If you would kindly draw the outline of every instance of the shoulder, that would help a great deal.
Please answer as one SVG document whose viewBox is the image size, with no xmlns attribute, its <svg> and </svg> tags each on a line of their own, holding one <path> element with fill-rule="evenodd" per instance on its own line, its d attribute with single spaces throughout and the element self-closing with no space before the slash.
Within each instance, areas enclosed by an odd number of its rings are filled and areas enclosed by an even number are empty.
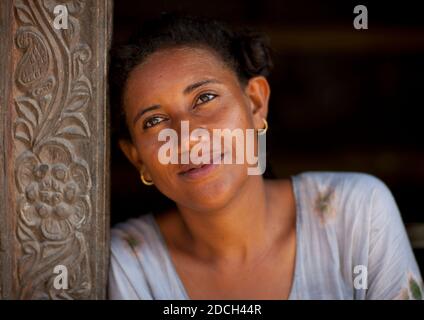
<svg viewBox="0 0 424 320">
<path fill-rule="evenodd" d="M 393 298 L 414 279 L 420 281 L 419 271 L 413 255 L 398 207 L 392 194 L 386 184 L 376 177 L 368 174 L 351 172 L 306 172 L 293 177 L 295 192 L 297 197 L 301 230 L 301 249 L 307 257 L 310 270 L 322 272 L 326 276 L 311 280 L 310 289 L 319 291 L 321 287 L 329 287 L 329 282 L 334 290 L 347 293 L 345 297 L 355 297 L 355 299 Z M 357 286 L 358 266 L 367 271 L 368 277 L 364 287 Z"/>
<path fill-rule="evenodd" d="M 111 231 L 111 246 L 110 257 L 109 280 L 109 297 L 113 299 L 151 299 L 154 293 L 151 281 L 151 279 L 159 279 L 155 274 L 161 269 L 160 260 L 160 240 L 156 234 L 153 218 L 153 215 L 148 214 L 122 222 L 113 227 Z"/>
<path fill-rule="evenodd" d="M 113 248 L 116 244 L 121 246 L 125 243 L 132 246 L 133 245 L 144 236 L 144 231 L 147 229 L 151 229 L 151 224 L 149 223 L 149 219 L 147 215 L 144 215 L 137 218 L 132 218 L 120 223 L 116 224 L 111 230 L 111 243 Z"/>
<path fill-rule="evenodd" d="M 311 171 L 309 172 L 304 172 L 294 177 L 310 186 L 314 186 L 318 188 L 332 188 L 345 191 L 360 190 L 367 191 L 375 189 L 382 190 L 386 190 L 387 188 L 384 182 L 375 176 L 366 173 L 356 172 L 318 172 Z"/>
<path fill-rule="evenodd" d="M 110 250 L 111 272 L 125 274 L 130 278 L 136 278 L 140 276 L 140 271 L 147 272 L 154 269 L 159 270 L 160 268 L 159 262 L 163 254 L 162 250 L 162 245 L 160 236 L 157 231 L 153 214 L 150 213 L 137 218 L 133 218 L 118 224 L 112 228 L 111 233 Z"/>
<path fill-rule="evenodd" d="M 157 240 L 157 234 L 155 228 L 153 215 L 150 213 L 136 218 L 127 219 L 127 221 L 116 224 L 111 230 L 111 250 L 113 256 L 118 257 L 123 255 L 129 252 L 129 253 L 145 251 L 152 247 Z"/>
<path fill-rule="evenodd" d="M 368 229 L 379 214 L 390 214 L 387 209 L 390 208 L 393 216 L 397 215 L 397 207 L 394 199 L 390 191 L 384 182 L 378 178 L 370 174 L 355 172 L 305 172 L 293 177 L 295 194 L 303 211 L 303 219 L 322 226 L 335 226 L 343 233 L 347 227 L 351 231 L 359 228 Z"/>
<path fill-rule="evenodd" d="M 324 206 L 332 204 L 333 207 L 340 209 L 347 206 L 358 205 L 364 204 L 369 206 L 375 202 L 381 200 L 391 200 L 391 193 L 385 183 L 378 178 L 370 174 L 355 172 L 305 172 L 293 177 L 297 191 L 303 194 L 307 200 L 314 200 L 317 206 L 322 205 Z"/>
</svg>

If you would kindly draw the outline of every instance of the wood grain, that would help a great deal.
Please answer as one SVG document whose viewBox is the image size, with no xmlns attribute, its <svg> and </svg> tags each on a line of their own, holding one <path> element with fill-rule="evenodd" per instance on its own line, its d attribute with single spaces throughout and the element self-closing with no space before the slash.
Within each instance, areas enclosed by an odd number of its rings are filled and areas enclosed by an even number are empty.
<svg viewBox="0 0 424 320">
<path fill-rule="evenodd" d="M 108 259 L 109 199 L 109 145 L 107 87 L 107 58 L 110 41 L 111 21 L 111 1 L 102 0 L 90 1 L 77 0 L 69 1 L 42 0 L 38 1 L 18 0 L 1 1 L 0 10 L 2 15 L 0 69 L 5 76 L 1 83 L 0 162 L 2 172 L 0 198 L 0 268 L 0 298 L 8 299 L 105 299 Z M 68 29 L 57 29 L 53 27 L 54 9 L 57 4 L 67 5 L 68 13 Z M 64 265 L 68 271 L 68 288 L 58 290 L 53 285 L 56 275 L 53 271 L 57 265 Z"/>
</svg>

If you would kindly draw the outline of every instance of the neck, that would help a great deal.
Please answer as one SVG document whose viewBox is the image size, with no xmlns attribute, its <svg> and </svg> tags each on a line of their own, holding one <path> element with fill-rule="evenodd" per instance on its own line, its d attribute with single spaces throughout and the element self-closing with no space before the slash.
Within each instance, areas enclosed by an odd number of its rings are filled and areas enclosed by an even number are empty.
<svg viewBox="0 0 424 320">
<path fill-rule="evenodd" d="M 271 203 L 271 199 L 267 199 L 269 192 L 266 192 L 265 182 L 261 176 L 250 176 L 245 183 L 225 207 L 205 213 L 196 211 L 185 207 L 178 207 L 185 225 L 186 232 L 196 255 L 206 261 L 227 260 L 246 262 L 268 247 L 272 242 L 273 230 L 273 225 L 271 217 L 271 211 L 266 204 Z"/>
</svg>

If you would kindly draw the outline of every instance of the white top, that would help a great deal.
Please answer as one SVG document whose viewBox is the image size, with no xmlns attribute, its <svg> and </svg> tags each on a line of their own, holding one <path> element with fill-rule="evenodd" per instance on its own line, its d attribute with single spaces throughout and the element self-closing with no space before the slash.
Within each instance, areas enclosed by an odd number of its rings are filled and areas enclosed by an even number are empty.
<svg viewBox="0 0 424 320">
<path fill-rule="evenodd" d="M 384 183 L 370 175 L 357 173 L 307 172 L 292 177 L 297 210 L 296 229 L 297 244 L 295 270 L 289 299 L 421 299 L 423 295 L 423 282 L 415 259 L 397 206 L 391 193 Z M 153 215 L 150 213 L 117 225 L 112 229 L 111 248 L 111 260 L 109 284 L 109 298 L 116 299 L 190 299 L 176 271 L 162 235 Z"/>
</svg>

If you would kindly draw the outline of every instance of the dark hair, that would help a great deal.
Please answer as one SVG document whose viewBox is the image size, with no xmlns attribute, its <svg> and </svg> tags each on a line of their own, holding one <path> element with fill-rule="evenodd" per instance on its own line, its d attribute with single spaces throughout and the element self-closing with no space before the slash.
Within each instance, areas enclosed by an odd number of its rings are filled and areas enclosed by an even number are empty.
<svg viewBox="0 0 424 320">
<path fill-rule="evenodd" d="M 166 13 L 155 19 L 146 22 L 133 34 L 128 43 L 111 50 L 110 88 L 112 108 L 117 111 L 112 113 L 113 129 L 121 138 L 130 138 L 122 107 L 122 97 L 129 74 L 135 67 L 141 63 L 151 54 L 160 49 L 182 46 L 205 47 L 211 49 L 219 55 L 225 64 L 235 72 L 240 82 L 244 85 L 251 78 L 255 76 L 268 76 L 272 66 L 272 62 L 268 40 L 265 35 L 246 29 L 238 30 L 231 28 L 225 23 L 211 19 L 171 14 Z"/>
</svg>

